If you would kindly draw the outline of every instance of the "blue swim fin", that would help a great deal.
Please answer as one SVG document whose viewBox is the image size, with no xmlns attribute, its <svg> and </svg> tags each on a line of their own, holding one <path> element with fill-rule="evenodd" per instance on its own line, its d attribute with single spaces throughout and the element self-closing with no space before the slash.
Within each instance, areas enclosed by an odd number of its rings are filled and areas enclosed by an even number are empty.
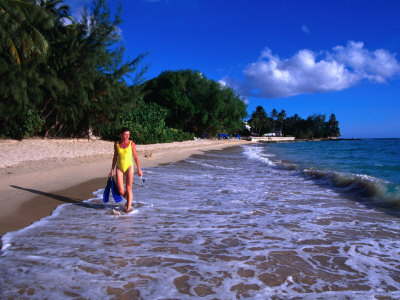
<svg viewBox="0 0 400 300">
<path fill-rule="evenodd" d="M 111 183 L 111 189 L 113 196 L 114 199 L 117 203 L 122 201 L 122 198 L 119 192 L 116 184 L 113 177 L 112 176 Z"/>
<path fill-rule="evenodd" d="M 109 201 L 109 195 L 111 187 L 111 178 L 109 178 L 107 182 L 107 184 L 104 190 L 103 197 L 103 202 L 106 203 Z"/>
</svg>

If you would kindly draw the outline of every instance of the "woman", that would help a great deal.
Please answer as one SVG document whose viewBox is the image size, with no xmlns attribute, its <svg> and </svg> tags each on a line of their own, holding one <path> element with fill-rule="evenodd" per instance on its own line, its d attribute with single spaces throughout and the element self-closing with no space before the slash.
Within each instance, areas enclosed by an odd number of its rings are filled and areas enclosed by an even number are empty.
<svg viewBox="0 0 400 300">
<path fill-rule="evenodd" d="M 113 176 L 114 169 L 116 165 L 116 181 L 119 193 L 124 197 L 127 201 L 125 208 L 125 212 L 129 212 L 131 208 L 133 196 L 132 191 L 132 187 L 134 172 L 132 157 L 133 157 L 137 166 L 139 176 L 143 176 L 140 166 L 136 151 L 135 143 L 129 140 L 130 133 L 128 128 L 125 127 L 120 130 L 120 141 L 116 142 L 114 146 L 114 156 L 113 158 L 111 172 L 109 173 L 109 177 Z M 124 191 L 124 174 L 125 176 L 125 183 L 126 191 Z"/>
</svg>

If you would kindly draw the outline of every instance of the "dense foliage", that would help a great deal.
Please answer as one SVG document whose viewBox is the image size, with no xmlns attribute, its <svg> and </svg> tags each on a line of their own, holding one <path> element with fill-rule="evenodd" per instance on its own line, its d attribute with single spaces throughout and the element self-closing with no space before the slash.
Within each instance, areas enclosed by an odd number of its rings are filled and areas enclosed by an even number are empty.
<svg viewBox="0 0 400 300">
<path fill-rule="evenodd" d="M 118 26 L 121 22 L 120 16 L 121 10 L 112 17 L 106 0 L 94 0 L 90 11 L 85 9 L 80 22 L 73 21 L 68 7 L 60 0 L 45 0 L 41 1 L 29 0 L 0 0 L 0 136 L 21 138 L 35 134 L 47 136 L 72 136 L 88 134 L 89 128 L 98 133 L 99 127 L 107 124 L 112 127 L 118 127 L 118 116 L 123 112 L 134 108 L 140 93 L 139 85 L 144 69 L 137 71 L 143 54 L 128 62 L 123 61 L 124 50 L 120 42 Z M 128 74 L 134 74 L 130 86 L 125 79 Z"/>
<path fill-rule="evenodd" d="M 246 106 L 242 99 L 230 88 L 223 86 L 214 80 L 208 79 L 200 72 L 191 70 L 180 70 L 178 71 L 166 71 L 160 74 L 158 77 L 146 82 L 144 89 L 144 98 L 146 102 L 154 102 L 167 109 L 166 122 L 167 126 L 196 134 L 198 136 L 212 136 L 219 132 L 230 133 L 238 132 L 244 127 L 243 118 L 247 116 Z"/>
<path fill-rule="evenodd" d="M 328 121 L 326 121 L 326 115 L 322 114 L 314 114 L 305 119 L 300 118 L 296 113 L 294 116 L 288 117 L 284 109 L 279 113 L 274 108 L 269 116 L 262 106 L 258 106 L 254 112 L 252 113 L 248 122 L 252 129 L 253 134 L 260 136 L 266 133 L 269 133 L 277 131 L 281 131 L 284 136 L 294 136 L 298 138 L 310 139 L 315 138 L 320 138 L 339 137 L 340 135 L 339 123 L 334 114 L 331 114 Z"/>
<path fill-rule="evenodd" d="M 242 119 L 246 116 L 246 105 L 232 90 L 204 77 L 201 73 L 189 70 L 174 72 L 168 71 L 144 85 L 141 79 L 146 68 L 138 69 L 144 55 L 140 55 L 131 61 L 124 61 L 124 51 L 119 30 L 121 6 L 116 14 L 112 17 L 107 0 L 93 0 L 90 10 L 85 9 L 79 22 L 73 20 L 68 6 L 61 0 L 0 0 L 0 137 L 22 138 L 37 135 L 52 137 L 84 136 L 93 133 L 109 139 L 116 138 L 118 130 L 123 125 L 129 127 L 138 143 L 151 143 L 190 139 L 195 135 L 222 132 L 231 133 L 239 130 L 243 125 Z"/>
<path fill-rule="evenodd" d="M 167 114 L 167 110 L 155 103 L 147 103 L 140 101 L 137 108 L 132 111 L 123 113 L 119 118 L 119 122 L 121 126 L 129 128 L 132 137 L 137 144 L 150 144 L 162 142 L 169 142 L 193 139 L 194 135 L 180 130 L 167 127 L 165 123 L 165 119 Z M 114 140 L 119 138 L 118 132 L 111 127 L 106 126 L 102 129 L 103 137 L 107 139 Z"/>
</svg>

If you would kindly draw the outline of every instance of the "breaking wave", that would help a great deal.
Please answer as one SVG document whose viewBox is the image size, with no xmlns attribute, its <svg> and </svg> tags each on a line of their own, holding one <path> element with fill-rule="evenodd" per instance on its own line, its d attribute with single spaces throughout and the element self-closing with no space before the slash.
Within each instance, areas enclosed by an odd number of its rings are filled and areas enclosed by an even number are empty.
<svg viewBox="0 0 400 300">
<path fill-rule="evenodd" d="M 331 171 L 325 171 L 311 168 L 309 169 L 305 169 L 301 172 L 306 178 L 318 181 L 319 183 L 323 183 L 345 192 L 355 194 L 367 199 L 372 200 L 379 206 L 386 206 L 400 209 L 400 192 L 399 187 L 394 184 L 387 181 L 363 174 L 356 174 Z"/>
<path fill-rule="evenodd" d="M 244 151 L 243 153 L 247 158 L 260 161 L 269 166 L 275 166 L 277 165 L 275 161 L 274 163 L 270 158 L 275 156 L 275 155 L 263 152 L 264 149 L 261 147 L 253 147 L 249 146 L 251 147 L 244 147 Z"/>
<path fill-rule="evenodd" d="M 394 183 L 371 176 L 363 174 L 359 174 L 348 172 L 342 172 L 331 170 L 323 170 L 316 168 L 304 168 L 288 160 L 279 160 L 275 154 L 266 152 L 269 150 L 264 146 L 244 146 L 244 155 L 250 159 L 259 161 L 274 169 L 282 169 L 291 171 L 295 171 L 310 180 L 314 180 L 320 184 L 327 185 L 343 193 L 348 193 L 357 196 L 358 200 L 371 203 L 375 206 L 400 209 L 400 187 Z"/>
</svg>

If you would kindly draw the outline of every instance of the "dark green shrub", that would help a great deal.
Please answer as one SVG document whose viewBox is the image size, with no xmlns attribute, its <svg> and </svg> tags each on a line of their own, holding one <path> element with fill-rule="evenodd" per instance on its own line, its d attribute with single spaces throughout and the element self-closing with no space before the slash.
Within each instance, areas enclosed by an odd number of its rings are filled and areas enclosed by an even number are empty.
<svg viewBox="0 0 400 300">
<path fill-rule="evenodd" d="M 181 141 L 193 139 L 194 135 L 190 133 L 184 132 L 181 130 L 168 128 L 165 123 L 165 119 L 167 115 L 167 109 L 164 108 L 155 103 L 148 103 L 140 102 L 139 106 L 134 110 L 130 112 L 127 112 L 120 116 L 118 127 L 112 127 L 114 128 L 106 127 L 100 129 L 103 138 L 111 140 L 119 140 L 119 131 L 121 127 L 126 127 L 130 130 L 132 139 L 138 144 L 145 144 L 166 143 L 176 141 Z"/>
<path fill-rule="evenodd" d="M 22 129 L 22 136 L 23 138 L 27 138 L 32 136 L 36 134 L 42 130 L 43 126 L 45 123 L 45 121 L 40 114 L 33 110 L 28 110 L 25 117 L 26 118 Z"/>
</svg>

